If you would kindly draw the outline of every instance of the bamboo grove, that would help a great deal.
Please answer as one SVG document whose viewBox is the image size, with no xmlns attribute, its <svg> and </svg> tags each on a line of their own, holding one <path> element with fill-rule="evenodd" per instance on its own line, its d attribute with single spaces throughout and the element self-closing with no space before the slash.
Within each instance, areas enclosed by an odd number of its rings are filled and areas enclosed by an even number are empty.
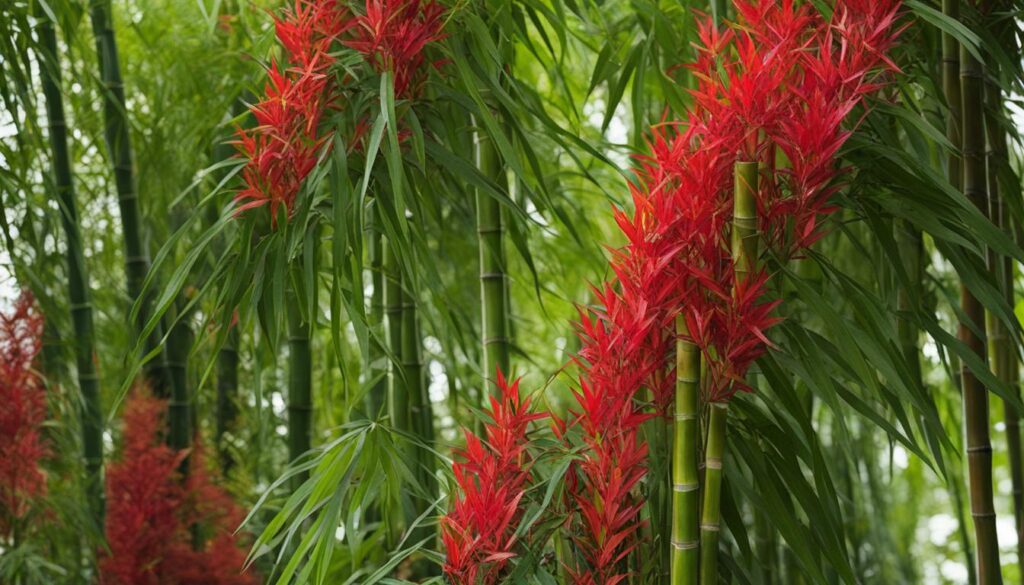
<svg viewBox="0 0 1024 585">
<path fill-rule="evenodd" d="M 0 11 L 0 583 L 205 584 L 301 583 L 654 584 L 1024 583 L 1024 452 L 1021 445 L 1019 266 L 1023 261 L 1021 3 L 1014 0 L 473 0 L 11 0 Z"/>
</svg>

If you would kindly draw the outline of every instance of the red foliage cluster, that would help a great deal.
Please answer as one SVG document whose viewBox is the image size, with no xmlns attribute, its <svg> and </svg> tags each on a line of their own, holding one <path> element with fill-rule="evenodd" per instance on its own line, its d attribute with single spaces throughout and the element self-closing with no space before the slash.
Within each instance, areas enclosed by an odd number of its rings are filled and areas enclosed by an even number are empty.
<svg viewBox="0 0 1024 585">
<path fill-rule="evenodd" d="M 49 454 L 49 449 L 41 433 L 41 426 L 46 416 L 45 389 L 42 379 L 33 368 L 35 359 L 42 346 L 43 319 L 34 309 L 34 296 L 24 291 L 10 313 L 0 314 L 0 419 L 0 535 L 8 534 L 14 527 L 14 523 L 25 517 L 34 501 L 46 494 L 46 477 L 39 462 Z"/>
<path fill-rule="evenodd" d="M 279 208 L 283 205 L 289 215 L 292 211 L 294 201 L 304 180 L 315 166 L 319 152 L 328 137 L 320 133 L 319 124 L 322 115 L 334 100 L 330 68 L 335 58 L 329 53 L 331 45 L 352 23 L 348 11 L 334 0 L 295 0 L 295 5 L 275 21 L 277 37 L 286 50 L 291 67 L 279 70 L 276 62 L 272 62 L 264 99 L 249 108 L 256 118 L 257 126 L 250 130 L 239 129 L 236 144 L 248 163 L 243 171 L 245 186 L 234 199 L 241 204 L 236 213 L 269 204 L 272 224 L 276 224 Z"/>
<path fill-rule="evenodd" d="M 272 61 L 263 99 L 249 108 L 258 123 L 253 129 L 238 131 L 237 148 L 248 162 L 242 173 L 245 186 L 235 197 L 238 206 L 236 213 L 269 205 L 272 225 L 276 225 L 279 210 L 283 205 L 287 218 L 292 213 L 295 199 L 304 181 L 315 166 L 322 149 L 331 136 L 319 127 L 324 113 L 339 103 L 340 91 L 332 66 L 336 60 L 330 50 L 336 40 L 363 54 L 374 69 L 393 72 L 395 95 L 410 98 L 423 84 L 424 47 L 441 37 L 443 9 L 438 3 L 418 0 L 366 0 L 364 15 L 355 14 L 336 0 L 294 0 L 295 4 L 274 22 L 277 38 L 286 51 L 290 66 L 281 69 Z"/>
<path fill-rule="evenodd" d="M 125 407 L 122 456 L 108 466 L 106 478 L 107 509 L 106 522 L 107 553 L 100 560 L 101 583 L 108 585 L 248 585 L 259 582 L 253 574 L 243 572 L 244 555 L 232 533 L 241 520 L 241 511 L 226 492 L 211 481 L 200 447 L 193 451 L 189 479 L 183 483 L 178 470 L 187 452 L 174 450 L 165 444 L 159 431 L 165 426 L 163 421 L 166 403 L 143 392 L 138 392 L 129 398 Z M 191 529 L 194 525 L 211 535 L 201 548 L 194 548 Z"/>
<path fill-rule="evenodd" d="M 444 7 L 432 1 L 424 2 L 420 0 L 365 0 L 365 15 L 357 17 L 352 39 L 345 41 L 346 45 L 362 53 L 378 72 L 389 71 L 394 74 L 394 92 L 397 97 L 410 97 L 418 93 L 423 83 L 424 48 L 430 43 L 443 38 L 441 31 L 443 25 Z"/>
<path fill-rule="evenodd" d="M 635 489 L 646 472 L 646 446 L 639 442 L 639 425 L 652 414 L 638 392 L 647 388 L 658 412 L 664 413 L 671 399 L 671 352 L 675 339 L 674 317 L 684 315 L 690 339 L 704 353 L 707 370 L 704 399 L 712 402 L 727 401 L 739 390 L 749 390 L 744 380 L 748 367 L 771 345 L 764 332 L 778 320 L 770 315 L 776 303 L 765 301 L 767 274 L 758 270 L 738 280 L 728 238 L 733 202 L 733 168 L 740 161 L 759 163 L 762 170 L 757 195 L 761 231 L 766 241 L 783 255 L 793 255 L 822 237 L 820 218 L 835 209 L 828 202 L 838 188 L 837 154 L 851 133 L 841 124 L 866 96 L 880 88 L 883 71 L 896 69 L 886 55 L 902 29 L 896 26 L 900 2 L 837 1 L 832 19 L 825 21 L 810 3 L 797 4 L 791 0 L 736 0 L 738 21 L 719 31 L 708 19 L 701 19 L 697 61 L 689 67 L 699 82 L 686 121 L 663 124 L 654 130 L 650 156 L 641 159 L 641 185 L 633 187 L 634 214 L 616 211 L 616 219 L 629 243 L 612 254 L 611 266 L 617 279 L 595 291 L 599 308 L 584 309 L 579 327 L 583 347 L 577 358 L 582 367 L 576 419 L 588 446 L 567 484 L 580 516 L 574 537 L 585 561 L 584 568 L 571 568 L 576 583 L 614 584 L 627 578 L 621 561 L 637 545 L 642 501 Z M 775 166 L 781 152 L 788 164 Z"/>
<path fill-rule="evenodd" d="M 530 399 L 519 397 L 519 381 L 508 382 L 499 369 L 497 373 L 498 397 L 491 396 L 491 421 L 485 425 L 486 442 L 467 431 L 466 448 L 457 452 L 453 470 L 460 494 L 454 497 L 451 511 L 441 520 L 442 536 L 447 555 L 444 571 L 457 585 L 497 584 L 508 559 L 513 558 L 514 534 L 521 515 L 520 502 L 531 476 L 532 458 L 527 449 L 527 434 L 529 423 L 545 418 L 544 414 L 530 413 Z"/>
</svg>

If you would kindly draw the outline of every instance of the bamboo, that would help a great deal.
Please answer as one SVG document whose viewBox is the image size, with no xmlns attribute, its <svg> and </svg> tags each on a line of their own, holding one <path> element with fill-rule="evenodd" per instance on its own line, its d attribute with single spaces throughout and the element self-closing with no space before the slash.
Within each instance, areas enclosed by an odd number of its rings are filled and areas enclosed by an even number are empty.
<svg viewBox="0 0 1024 585">
<path fill-rule="evenodd" d="M 676 359 L 675 416 L 673 439 L 672 468 L 673 503 L 671 543 L 671 584 L 676 585 L 696 585 L 698 576 L 699 562 L 698 550 L 699 544 L 698 521 L 699 489 L 698 463 L 699 436 L 698 421 L 699 403 L 700 357 L 699 349 L 687 340 L 689 333 L 684 317 L 681 313 L 675 318 L 676 336 Z"/>
<path fill-rule="evenodd" d="M 990 218 L 1007 233 L 1014 233 L 1013 224 L 1005 199 L 1008 194 L 1000 190 L 1000 172 L 1009 167 L 1005 133 L 999 119 L 1004 110 L 1002 92 L 997 81 L 1000 75 L 998 64 L 993 64 L 985 85 L 985 126 L 988 139 L 987 164 L 987 177 Z M 1017 539 L 1018 566 L 1024 567 L 1024 470 L 1020 429 L 1020 413 L 1014 404 L 1004 401 L 1003 405 Z M 1020 398 L 1017 349 L 1004 324 L 992 314 L 987 315 L 990 334 L 990 351 L 993 358 L 993 368 L 999 379 L 1007 384 L 1016 397 Z M 989 270 L 996 275 L 1007 305 L 1011 308 L 1015 307 L 1014 262 L 1010 256 L 999 255 L 990 249 L 988 254 Z M 1003 47 L 1009 32 L 1004 22 L 996 21 L 989 27 Z M 989 0 L 984 8 L 985 14 L 991 14 L 999 3 Z M 1024 571 L 1019 577 L 1024 584 Z"/>
<path fill-rule="evenodd" d="M 718 585 L 718 547 L 720 527 L 720 499 L 723 457 L 728 407 L 727 403 L 711 403 L 710 410 L 706 446 L 704 491 L 701 521 L 701 558 L 700 581 L 702 585 Z M 758 256 L 758 244 L 756 198 L 759 168 L 757 162 L 742 161 L 735 164 L 733 222 L 731 233 L 731 247 L 736 283 L 745 281 L 753 270 Z"/>
<path fill-rule="evenodd" d="M 976 568 L 979 585 L 987 585 L 1001 583 L 996 517 L 993 501 L 992 450 L 990 439 L 988 391 L 966 365 L 961 365 L 972 516 L 974 520 L 977 547 Z M 961 65 L 963 188 L 966 196 L 987 216 L 986 172 L 985 168 L 984 87 L 982 66 L 964 46 L 960 48 Z M 961 305 L 966 322 L 960 322 L 959 339 L 986 362 L 986 344 L 982 334 L 975 329 L 984 327 L 985 314 L 984 307 L 965 285 L 961 285 Z"/>
<path fill-rule="evenodd" d="M 391 426 L 397 429 L 407 429 L 409 417 L 408 402 L 401 364 L 402 334 L 402 280 L 397 256 L 393 245 L 389 241 L 385 246 L 383 271 L 384 285 L 384 311 L 387 318 L 387 327 L 389 348 L 399 363 L 390 363 L 388 381 L 388 407 Z"/>
<path fill-rule="evenodd" d="M 69 307 L 76 340 L 74 346 L 81 403 L 80 410 L 85 471 L 85 492 L 91 518 L 98 528 L 102 526 L 104 509 L 102 432 L 103 428 L 102 407 L 96 362 L 93 311 L 88 271 L 84 258 L 80 226 L 67 138 L 67 129 L 60 83 L 60 62 L 54 24 L 40 7 L 41 81 L 45 98 L 53 160 L 53 170 L 63 226 L 66 238 L 66 253 Z"/>
<path fill-rule="evenodd" d="M 947 116 L 946 136 L 953 147 L 947 155 L 946 166 L 947 177 L 951 185 L 959 189 L 962 185 L 962 172 L 960 154 L 962 143 L 960 118 L 961 114 L 960 63 L 959 45 L 955 37 L 943 32 L 942 39 L 942 76 L 943 88 L 948 109 Z M 961 513 L 958 513 L 959 531 L 964 548 L 964 552 L 967 566 L 971 567 L 975 565 L 975 552 L 969 547 L 966 526 Z M 959 0 L 942 0 L 943 13 L 950 19 L 959 20 Z M 977 581 L 976 571 L 969 571 L 970 585 L 976 585 Z M 959 502 L 962 496 L 958 486 L 953 492 Z"/>
<path fill-rule="evenodd" d="M 728 404 L 719 402 L 710 404 L 710 409 L 706 448 L 703 502 L 700 529 L 701 538 L 700 555 L 700 584 L 705 585 L 718 585 L 718 547 L 720 535 L 720 505 L 723 457 Z"/>
<path fill-rule="evenodd" d="M 411 432 L 417 439 L 426 442 L 428 438 L 426 415 L 426 406 L 421 357 L 421 340 L 419 333 L 417 308 L 414 295 L 410 291 L 402 290 L 401 334 L 401 363 L 407 400 L 408 427 L 400 429 Z M 427 452 L 419 445 L 413 445 L 413 458 L 416 476 L 425 488 L 428 479 L 427 466 Z M 417 506 L 417 516 L 423 509 Z"/>
<path fill-rule="evenodd" d="M 510 358 L 510 341 L 507 328 L 508 314 L 505 266 L 503 211 L 498 201 L 481 190 L 477 192 L 476 198 L 480 272 L 482 317 L 483 377 L 493 382 L 498 367 L 508 375 Z M 498 153 L 491 139 L 479 132 L 476 137 L 477 163 L 481 173 L 499 185 L 507 185 L 507 179 Z"/>
<path fill-rule="evenodd" d="M 236 323 L 230 318 L 226 322 L 227 331 L 222 344 L 217 353 L 216 370 L 215 446 L 222 474 L 226 477 L 236 463 L 229 447 L 228 438 L 237 431 L 237 421 L 239 413 L 238 394 L 238 378 L 240 335 Z M 214 162 L 221 162 L 229 159 L 236 153 L 236 149 L 228 136 L 222 136 L 213 148 L 212 157 Z M 220 217 L 221 207 L 217 202 L 212 201 L 207 205 L 208 225 L 214 225 Z M 240 96 L 232 104 L 227 116 L 228 120 L 246 111 L 246 101 Z M 221 241 L 215 249 L 218 257 L 224 253 L 225 244 Z M 216 174 L 217 181 L 223 179 L 227 172 L 226 170 Z"/>
<path fill-rule="evenodd" d="M 168 337 L 167 352 L 168 361 L 167 363 L 171 381 L 171 398 L 168 405 L 169 439 L 168 444 L 173 448 L 181 450 L 187 449 L 190 443 L 190 421 L 191 415 L 187 376 L 187 359 L 191 342 L 192 333 L 184 318 L 179 318 L 172 327 Z M 183 471 L 187 472 L 186 459 L 183 463 Z"/>
<path fill-rule="evenodd" d="M 380 229 L 377 206 L 378 202 L 374 199 L 366 209 L 366 234 L 372 289 L 368 319 L 368 327 L 371 333 L 366 352 L 367 357 L 368 379 L 374 381 L 368 392 L 366 401 L 367 415 L 371 418 L 378 418 L 387 398 L 387 357 L 379 342 L 384 337 L 384 279 L 383 266 L 384 262 L 383 237 Z"/>
<path fill-rule="evenodd" d="M 289 331 L 288 338 L 289 354 L 288 413 L 287 425 L 288 439 L 289 461 L 293 463 L 311 448 L 311 421 L 312 417 L 311 388 L 312 356 L 310 347 L 312 329 L 311 325 L 301 313 L 297 299 L 292 298 L 288 305 L 288 319 Z M 296 488 L 304 482 L 308 474 L 299 474 L 292 485 Z"/>
<path fill-rule="evenodd" d="M 235 463 L 234 459 L 227 444 L 227 437 L 235 432 L 238 413 L 238 374 L 239 358 L 238 354 L 239 340 L 239 334 L 236 326 L 232 326 L 227 333 L 224 344 L 218 352 L 217 361 L 217 378 L 216 387 L 217 395 L 215 441 L 218 451 L 222 471 L 226 475 L 233 467 Z"/>
<path fill-rule="evenodd" d="M 123 84 L 120 71 L 117 46 L 112 24 L 110 0 L 97 0 L 91 3 L 90 13 L 103 87 L 103 99 L 106 141 L 113 166 L 123 231 L 128 296 L 134 302 L 141 302 L 137 321 L 134 325 L 140 333 L 150 317 L 150 298 L 141 298 L 143 284 L 150 267 L 150 258 L 141 234 L 144 229 L 135 182 L 132 151 Z M 145 365 L 147 378 L 156 396 L 166 397 L 172 385 L 162 347 L 155 357 Z M 144 343 L 147 354 L 159 347 L 163 336 L 162 327 L 158 325 Z"/>
<path fill-rule="evenodd" d="M 735 166 L 733 225 L 731 236 L 732 255 L 736 282 L 744 282 L 754 268 L 758 254 L 756 193 L 758 188 L 758 164 L 754 162 L 738 162 Z"/>
<path fill-rule="evenodd" d="M 942 36 L 942 74 L 944 91 L 948 109 L 946 136 L 954 147 L 947 155 L 947 175 L 950 183 L 959 189 L 962 185 L 962 173 L 960 156 L 961 140 L 961 126 L 960 119 L 962 108 L 961 104 L 959 44 L 955 37 L 945 32 Z M 943 11 L 946 16 L 955 20 L 959 20 L 959 0 L 943 0 Z"/>
</svg>

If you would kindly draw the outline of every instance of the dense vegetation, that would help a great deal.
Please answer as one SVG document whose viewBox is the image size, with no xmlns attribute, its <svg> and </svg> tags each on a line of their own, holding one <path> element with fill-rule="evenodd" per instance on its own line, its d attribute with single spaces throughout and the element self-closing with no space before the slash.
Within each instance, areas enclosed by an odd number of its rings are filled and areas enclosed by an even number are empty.
<svg viewBox="0 0 1024 585">
<path fill-rule="evenodd" d="M 0 583 L 207 584 L 292 583 L 599 584 L 1024 583 L 1024 462 L 1021 445 L 1019 262 L 1024 262 L 1020 153 L 1022 3 L 1011 0 L 630 0 L 291 0 L 11 0 L 0 15 Z"/>
</svg>

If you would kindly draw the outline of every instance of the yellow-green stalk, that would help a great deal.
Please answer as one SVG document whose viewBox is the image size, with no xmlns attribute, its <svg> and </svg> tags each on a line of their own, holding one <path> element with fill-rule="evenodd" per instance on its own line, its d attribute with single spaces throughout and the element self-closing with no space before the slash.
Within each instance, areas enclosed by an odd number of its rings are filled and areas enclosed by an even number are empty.
<svg viewBox="0 0 1024 585">
<path fill-rule="evenodd" d="M 699 481 L 698 470 L 700 354 L 696 345 L 687 340 L 689 333 L 684 316 L 680 313 L 675 319 L 676 335 L 676 373 L 672 469 L 672 482 L 673 504 L 671 538 L 671 585 L 692 585 L 697 583 L 699 566 L 699 538 L 698 527 Z"/>
<path fill-rule="evenodd" d="M 710 404 L 705 461 L 705 478 L 701 524 L 701 560 L 700 583 L 704 585 L 718 585 L 718 547 L 720 528 L 720 502 L 723 458 L 728 405 L 722 401 Z M 734 185 L 733 222 L 731 236 L 731 247 L 736 283 L 745 281 L 753 270 L 758 253 L 756 195 L 758 183 L 758 162 L 736 162 L 734 170 Z"/>
</svg>

